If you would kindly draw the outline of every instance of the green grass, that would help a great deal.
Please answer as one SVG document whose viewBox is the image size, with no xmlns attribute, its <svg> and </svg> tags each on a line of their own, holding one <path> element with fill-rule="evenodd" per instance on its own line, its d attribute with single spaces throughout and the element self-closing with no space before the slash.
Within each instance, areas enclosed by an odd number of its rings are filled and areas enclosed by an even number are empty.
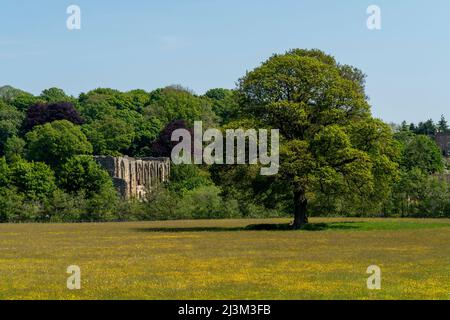
<svg viewBox="0 0 450 320">
<path fill-rule="evenodd" d="M 253 220 L 216 220 L 89 224 L 40 224 L 0 225 L 0 299 L 312 299 L 450 299 L 450 219 L 399 219 L 315 218 L 305 231 L 291 231 L 287 219 Z M 81 269 L 82 290 L 74 291 L 66 289 L 66 267 L 77 264 Z M 382 268 L 382 289 L 378 291 L 368 290 L 366 268 L 374 264 Z"/>
<path fill-rule="evenodd" d="M 426 221 L 428 222 L 423 222 L 419 220 L 415 221 L 396 221 L 390 220 L 388 221 L 348 221 L 325 223 L 326 222 L 318 223 L 313 223 L 306 226 L 306 230 L 319 231 L 329 230 L 338 231 L 365 231 L 388 230 L 409 230 L 413 229 L 434 228 L 441 228 L 450 227 L 450 224 L 447 222 L 434 222 Z"/>
</svg>

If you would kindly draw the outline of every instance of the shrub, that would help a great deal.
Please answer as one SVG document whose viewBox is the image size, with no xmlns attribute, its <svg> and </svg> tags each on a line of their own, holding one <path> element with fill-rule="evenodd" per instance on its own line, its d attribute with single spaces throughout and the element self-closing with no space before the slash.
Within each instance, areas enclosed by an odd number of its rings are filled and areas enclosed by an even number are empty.
<svg viewBox="0 0 450 320">
<path fill-rule="evenodd" d="M 214 184 L 210 178 L 209 172 L 201 169 L 196 165 L 183 164 L 181 165 L 172 165 L 170 172 L 170 182 L 168 187 L 172 191 L 182 194 L 186 192 L 197 188 L 203 186 L 213 186 Z"/>
<path fill-rule="evenodd" d="M 86 200 L 86 205 L 83 212 L 80 216 L 80 221 L 85 222 L 102 222 L 118 220 L 117 217 L 117 210 L 119 202 L 119 198 L 116 192 L 109 190 L 103 190 L 100 192 L 95 194 L 90 198 Z"/>
<path fill-rule="evenodd" d="M 116 216 L 118 221 L 127 221 L 146 220 L 150 220 L 150 217 L 146 213 L 146 207 L 145 203 L 139 200 L 135 199 L 131 199 L 126 201 L 120 201 L 118 205 Z"/>
<path fill-rule="evenodd" d="M 84 197 L 83 193 L 73 194 L 68 194 L 61 190 L 56 190 L 52 195 L 48 197 L 44 203 L 43 209 L 41 215 L 40 213 L 39 221 L 44 222 L 78 222 L 84 211 L 86 206 L 86 201 Z"/>
<path fill-rule="evenodd" d="M 181 197 L 178 194 L 163 187 L 158 188 L 151 191 L 153 192 L 147 194 L 145 205 L 145 220 L 166 220 L 175 219 L 179 218 L 178 212 L 179 202 Z"/>
<path fill-rule="evenodd" d="M 240 216 L 238 203 L 234 200 L 224 201 L 220 195 L 220 189 L 214 186 L 203 186 L 187 191 L 182 194 L 177 193 L 166 188 L 161 187 L 149 194 L 145 203 L 144 214 L 143 218 L 147 220 L 192 219 L 209 219 L 237 217 Z"/>
<path fill-rule="evenodd" d="M 223 206 L 223 202 L 220 196 L 220 188 L 213 186 L 203 186 L 189 191 L 184 194 L 179 205 L 178 212 L 181 217 L 190 218 L 202 218 L 206 219 L 211 218 L 221 218 L 230 216 L 229 209 Z M 235 212 L 231 212 L 232 216 Z"/>
</svg>

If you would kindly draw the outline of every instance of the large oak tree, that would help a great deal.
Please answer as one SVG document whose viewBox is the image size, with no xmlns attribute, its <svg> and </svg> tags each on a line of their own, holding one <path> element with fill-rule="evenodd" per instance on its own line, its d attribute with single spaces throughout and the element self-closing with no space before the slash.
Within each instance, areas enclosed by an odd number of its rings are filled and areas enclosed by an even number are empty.
<svg viewBox="0 0 450 320">
<path fill-rule="evenodd" d="M 308 194 L 313 191 L 338 190 L 343 193 L 375 198 L 384 196 L 389 190 L 397 170 L 396 158 L 398 154 L 397 143 L 393 140 L 391 129 L 381 121 L 372 117 L 364 88 L 365 76 L 361 71 L 353 67 L 337 63 L 334 58 L 318 50 L 306 50 L 296 49 L 281 55 L 275 55 L 247 74 L 239 82 L 238 89 L 244 114 L 257 121 L 261 127 L 280 129 L 281 138 L 280 145 L 280 172 L 273 181 L 283 186 L 282 191 L 289 194 L 293 202 L 294 212 L 293 228 L 298 229 L 308 222 Z"/>
</svg>

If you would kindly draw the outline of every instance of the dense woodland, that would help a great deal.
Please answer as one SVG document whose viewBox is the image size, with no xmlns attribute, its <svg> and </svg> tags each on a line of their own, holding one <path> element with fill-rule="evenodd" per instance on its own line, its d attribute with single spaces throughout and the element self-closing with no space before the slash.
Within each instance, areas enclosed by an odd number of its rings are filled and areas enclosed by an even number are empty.
<svg viewBox="0 0 450 320">
<path fill-rule="evenodd" d="M 111 221 L 204 218 L 289 216 L 295 215 L 294 227 L 300 227 L 308 221 L 308 215 L 450 217 L 450 183 L 445 179 L 446 163 L 432 136 L 437 132 L 449 132 L 447 123 L 443 117 L 437 124 L 430 120 L 416 124 L 389 125 L 371 116 L 369 103 L 364 89 L 365 75 L 354 67 L 340 64 L 321 51 L 296 49 L 281 55 L 275 55 L 239 79 L 236 89 L 211 89 L 201 96 L 181 86 L 171 86 L 152 91 L 136 90 L 121 92 L 113 89 L 99 88 L 74 97 L 57 88 L 46 89 L 38 96 L 7 86 L 0 88 L 0 222 L 28 222 Z M 278 128 L 281 134 L 280 171 L 276 176 L 260 176 L 258 165 L 190 165 L 172 166 L 170 182 L 148 195 L 147 201 L 125 200 L 120 199 L 107 173 L 93 160 L 92 155 L 126 155 L 134 157 L 169 156 L 173 144 L 170 140 L 171 134 L 177 128 L 190 128 L 196 120 L 203 120 L 203 128 Z"/>
</svg>

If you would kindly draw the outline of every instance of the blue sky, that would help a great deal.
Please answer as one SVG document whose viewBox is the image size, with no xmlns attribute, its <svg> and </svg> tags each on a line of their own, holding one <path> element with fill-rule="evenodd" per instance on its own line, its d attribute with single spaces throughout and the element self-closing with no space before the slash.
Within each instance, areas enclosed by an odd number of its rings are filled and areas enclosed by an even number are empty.
<svg viewBox="0 0 450 320">
<path fill-rule="evenodd" d="M 99 87 L 110 87 L 122 90 L 141 88 L 149 91 L 169 84 L 180 84 L 200 93 L 215 87 L 233 88 L 238 79 L 274 53 L 281 53 L 291 48 L 319 48 L 333 55 L 340 62 L 356 66 L 367 74 L 367 90 L 374 115 L 386 121 L 418 121 L 432 118 L 436 120 L 443 114 L 450 118 L 450 0 L 369 0 L 264 0 L 152 0 L 109 1 L 103 0 L 38 0 L 0 0 L 0 86 L 8 84 L 36 94 L 46 88 L 57 86 L 74 95 Z M 366 8 L 373 3 L 382 9 L 382 30 L 372 32 L 366 28 Z M 74 3 L 81 8 L 82 30 L 70 31 L 66 28 L 66 7 Z"/>
</svg>

